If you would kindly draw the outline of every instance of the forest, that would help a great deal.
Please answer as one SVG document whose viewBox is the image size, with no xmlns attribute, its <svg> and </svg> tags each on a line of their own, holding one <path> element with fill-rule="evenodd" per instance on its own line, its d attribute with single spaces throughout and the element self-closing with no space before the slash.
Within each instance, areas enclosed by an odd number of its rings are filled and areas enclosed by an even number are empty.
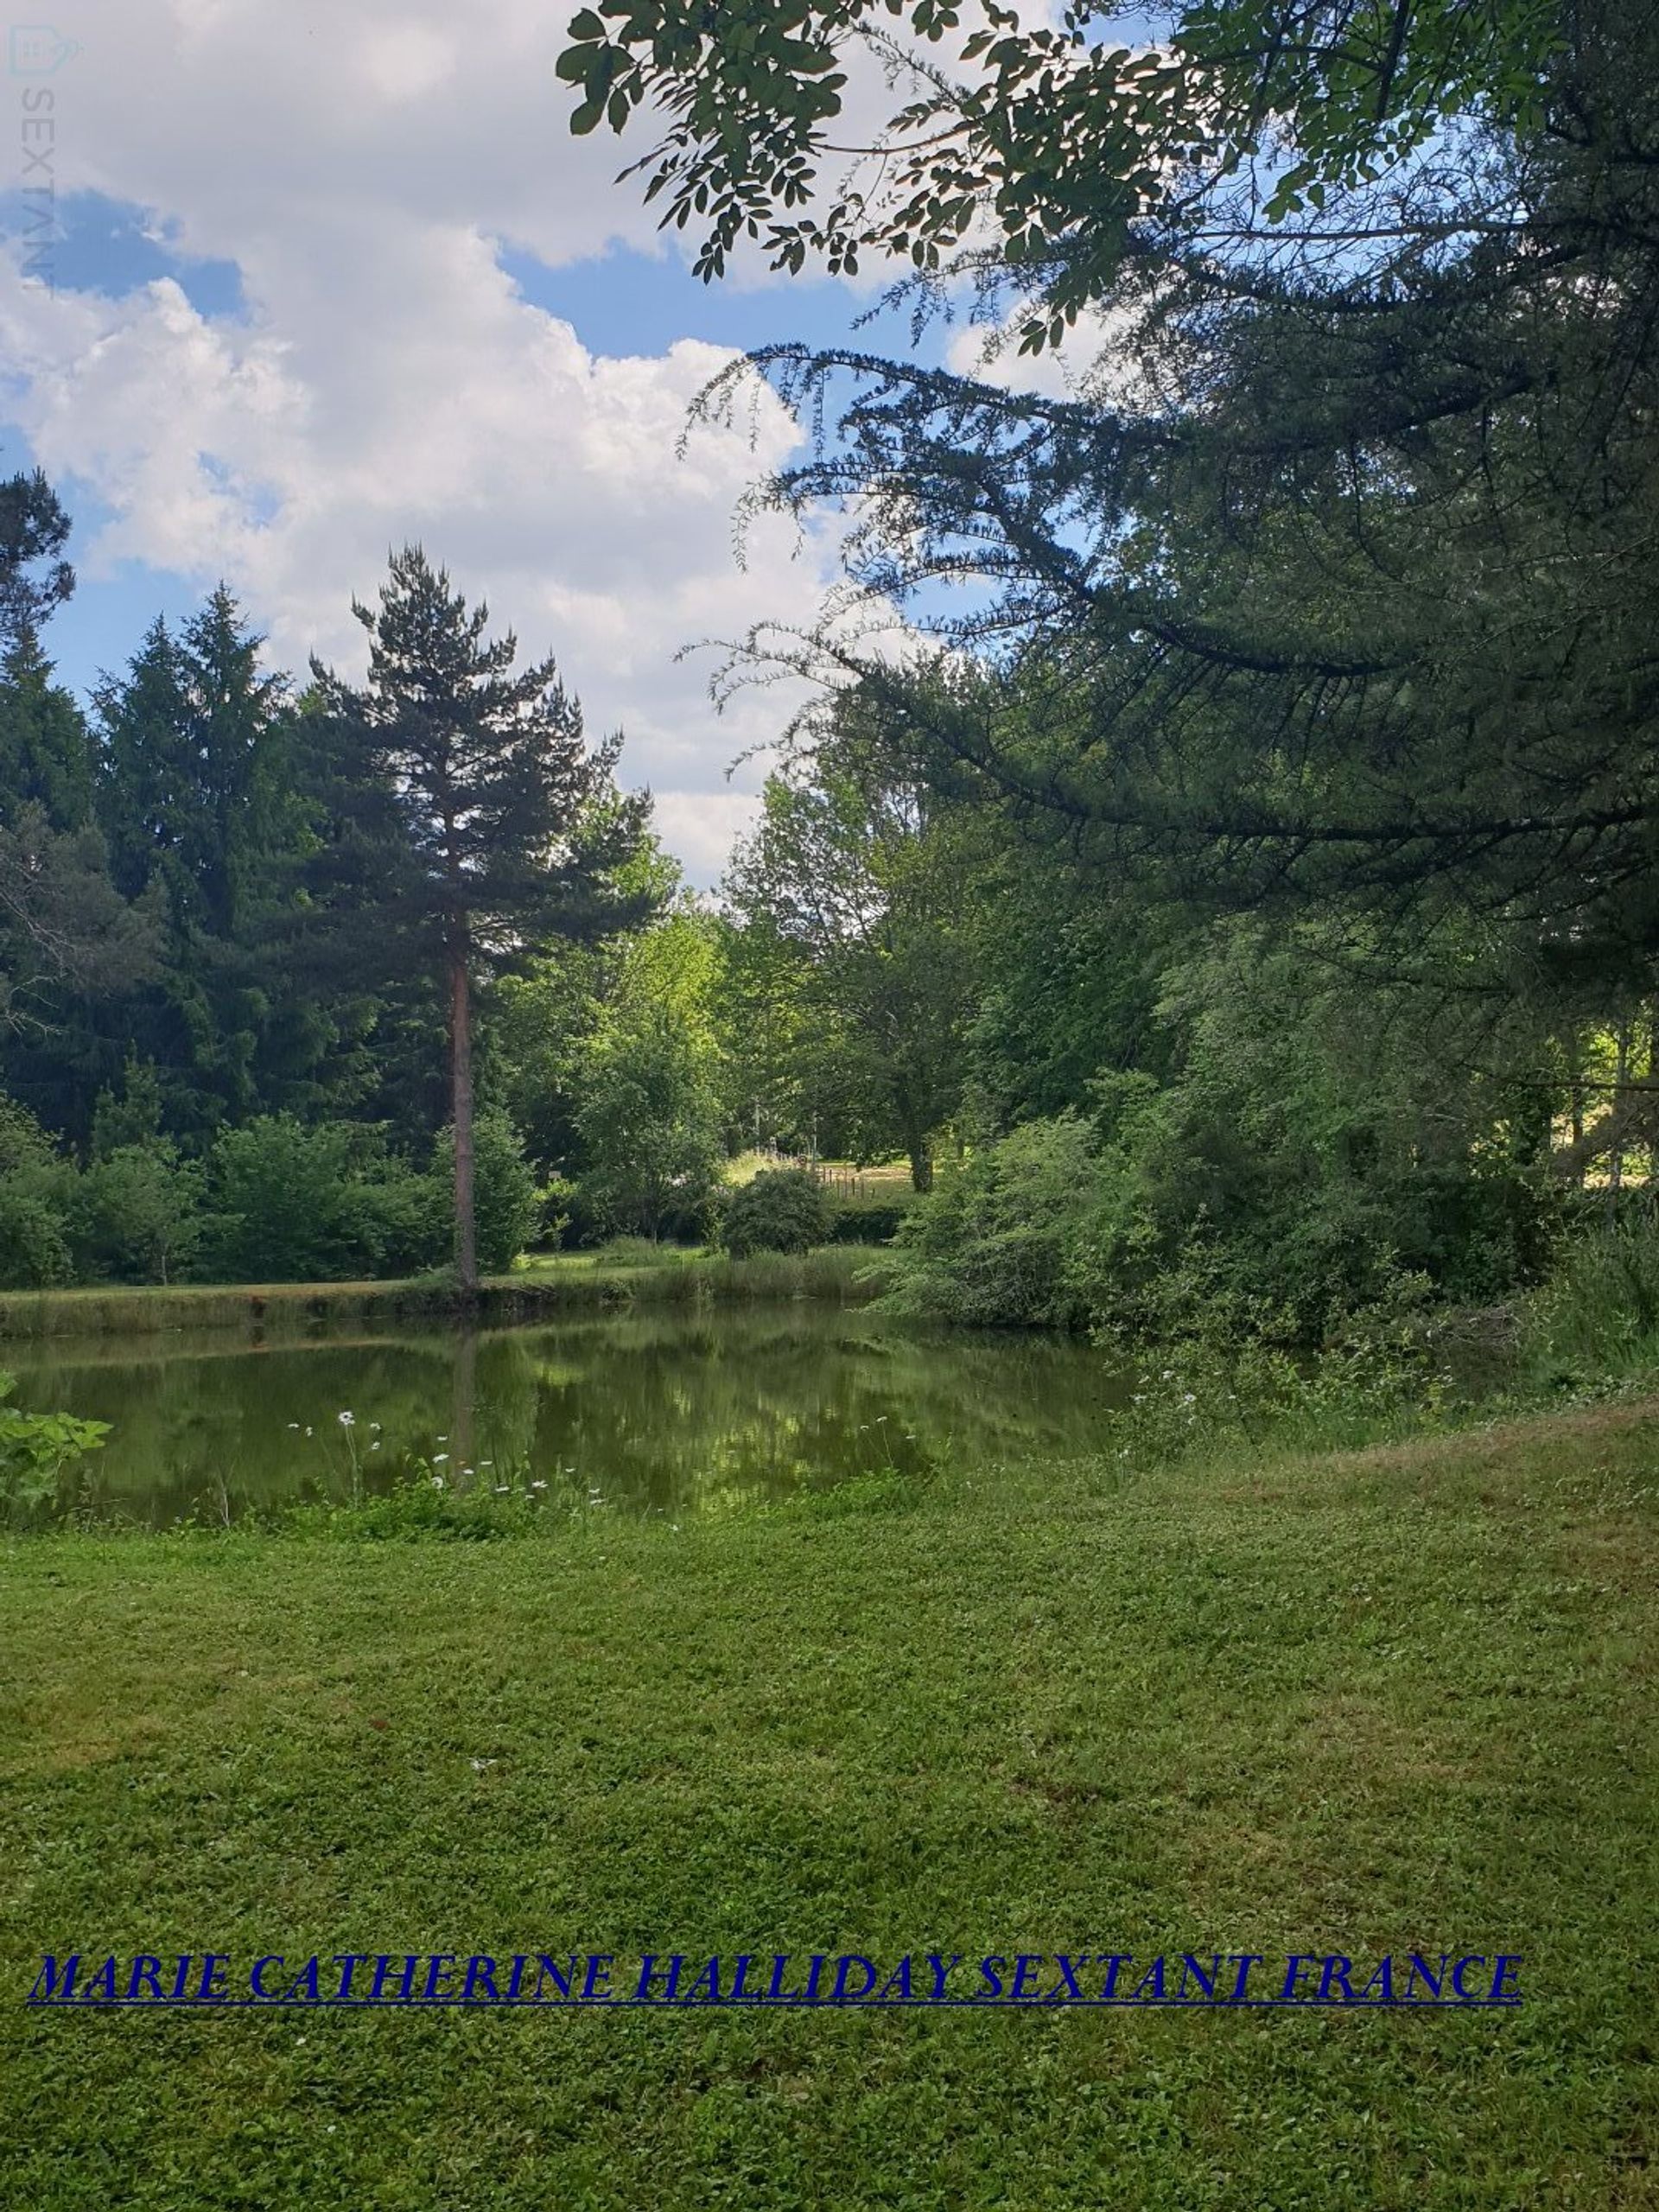
<svg viewBox="0 0 1659 2212">
<path fill-rule="evenodd" d="M 687 889 L 613 738 L 592 742 L 553 658 L 531 663 L 422 547 L 406 546 L 366 605 L 367 681 L 274 671 L 227 588 L 180 626 L 157 621 L 85 711 L 53 677 L 49 618 L 72 589 L 63 506 L 38 473 L 4 486 L 0 773 L 0 1284 L 281 1281 L 500 1273 L 526 1248 L 723 1237 L 738 1178 L 762 1161 L 903 1161 L 909 1196 L 861 1226 L 896 1238 L 902 1303 L 957 1321 L 1325 1342 L 1359 1316 L 1502 1305 L 1594 1240 L 1645 1299 L 1656 1117 L 1656 365 L 1655 29 L 1643 9 L 1611 7 L 1577 43 L 1530 52 L 1531 16 L 1498 10 L 1475 60 L 1421 16 L 1399 60 L 1400 136 L 1385 166 L 1331 105 L 1268 207 L 1222 163 L 1187 200 L 1157 202 L 1122 147 L 1104 147 L 1088 206 L 1020 87 L 1049 48 L 1009 38 L 993 88 L 1023 131 L 995 201 L 1007 236 L 969 255 L 980 315 L 1026 359 L 1065 340 L 1090 359 L 1064 396 L 842 349 L 760 348 L 698 403 L 728 411 L 757 377 L 817 417 L 815 450 L 757 492 L 763 505 L 853 513 L 847 596 L 810 634 L 760 631 L 734 645 L 717 683 L 805 677 L 810 703 L 780 725 L 761 808 L 713 898 Z M 607 71 L 612 105 L 734 95 L 730 48 L 646 60 L 651 10 L 577 18 L 565 74 Z M 897 254 L 918 318 L 957 313 L 938 272 L 963 210 L 930 200 L 851 237 L 773 227 L 779 256 Z M 658 181 L 716 211 L 704 262 L 716 274 L 739 213 L 787 189 L 759 130 L 735 151 L 685 127 Z M 833 1211 L 770 1173 L 740 1239 L 798 1243 L 838 1232 Z M 1507 56 L 1533 90 L 1478 104 L 1456 74 Z M 968 175 L 990 123 L 970 111 L 950 142 Z M 1084 77 L 1135 67 L 1076 32 Z M 1166 92 L 1141 135 L 1185 128 Z"/>
</svg>

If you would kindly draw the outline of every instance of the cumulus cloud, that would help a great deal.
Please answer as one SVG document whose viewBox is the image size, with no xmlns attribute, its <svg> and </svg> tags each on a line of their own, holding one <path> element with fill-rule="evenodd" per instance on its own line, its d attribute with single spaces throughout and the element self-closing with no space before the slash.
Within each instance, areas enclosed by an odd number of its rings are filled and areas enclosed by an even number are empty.
<svg viewBox="0 0 1659 2212">
<path fill-rule="evenodd" d="M 753 802 L 724 783 L 727 763 L 782 724 L 788 705 L 775 693 L 745 695 L 718 721 L 706 696 L 707 664 L 675 659 L 688 640 L 810 619 L 836 564 L 834 531 L 762 519 L 746 569 L 732 557 L 732 512 L 746 485 L 790 452 L 799 429 L 769 396 L 734 429 L 697 429 L 677 458 L 689 402 L 730 355 L 689 339 L 650 359 L 596 356 L 570 326 L 524 299 L 499 264 L 504 242 L 556 264 L 655 236 L 635 188 L 613 188 L 618 143 L 569 137 L 567 92 L 552 78 L 564 14 L 536 0 L 480 0 L 463 13 L 423 0 L 270 8 L 256 0 L 183 0 L 139 8 L 102 1 L 72 26 L 82 52 L 55 79 L 59 191 L 92 189 L 143 207 L 180 251 L 237 264 L 246 313 L 207 319 L 168 279 L 118 299 L 29 285 L 16 257 L 0 270 L 0 335 L 12 373 L 10 410 L 48 473 L 91 487 L 110 515 L 81 563 L 89 585 L 119 561 L 137 560 L 206 586 L 223 575 L 270 634 L 273 659 L 299 667 L 310 650 L 353 669 L 362 662 L 350 597 L 372 595 L 391 546 L 416 538 L 534 654 L 553 649 L 595 729 L 626 729 L 626 772 L 656 789 L 666 838 L 707 880 Z"/>
</svg>

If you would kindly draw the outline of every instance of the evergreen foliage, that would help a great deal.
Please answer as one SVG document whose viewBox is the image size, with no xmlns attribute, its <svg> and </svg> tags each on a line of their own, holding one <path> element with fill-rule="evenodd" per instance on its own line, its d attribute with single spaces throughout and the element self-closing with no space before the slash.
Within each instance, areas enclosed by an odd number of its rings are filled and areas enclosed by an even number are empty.
<svg viewBox="0 0 1659 2212">
<path fill-rule="evenodd" d="M 721 1206 L 719 1223 L 720 1243 L 734 1257 L 745 1257 L 757 1251 L 804 1252 L 828 1240 L 833 1211 L 821 1185 L 809 1172 L 797 1168 L 762 1171 L 729 1192 Z"/>
</svg>

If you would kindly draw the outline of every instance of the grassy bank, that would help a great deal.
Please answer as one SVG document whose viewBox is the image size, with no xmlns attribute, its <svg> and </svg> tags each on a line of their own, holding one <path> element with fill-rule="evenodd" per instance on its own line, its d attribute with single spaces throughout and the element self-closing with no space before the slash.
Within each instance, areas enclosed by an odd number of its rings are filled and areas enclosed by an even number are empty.
<svg viewBox="0 0 1659 2212">
<path fill-rule="evenodd" d="M 1654 1484 L 1659 1406 L 1644 1402 L 1258 1470 L 1119 1476 L 1094 1462 L 672 1530 L 591 1522 L 553 1536 L 470 1544 L 253 1539 L 34 1539 L 0 1556 L 8 1628 L 0 1964 L 8 2183 L 30 2207 L 617 2207 L 1193 2208 L 1616 2207 L 1652 2202 L 1655 2113 Z M 1521 1952 L 1520 2012 L 251 2013 L 26 2013 L 18 2005 L 41 1949 L 107 1951 L 774 1952 Z"/>
<path fill-rule="evenodd" d="M 0 1338 L 125 1333 L 222 1327 L 295 1336 L 320 1322 L 452 1315 L 461 1310 L 454 1285 L 447 1276 L 342 1283 L 109 1287 L 0 1293 Z M 486 1324 L 600 1306 L 713 1300 L 798 1297 L 855 1299 L 874 1294 L 859 1278 L 883 1261 L 880 1248 L 836 1245 L 801 1256 L 766 1254 L 740 1261 L 708 1250 L 639 1245 L 620 1258 L 600 1253 L 558 1254 L 531 1261 L 516 1273 L 485 1281 L 474 1311 Z"/>
</svg>

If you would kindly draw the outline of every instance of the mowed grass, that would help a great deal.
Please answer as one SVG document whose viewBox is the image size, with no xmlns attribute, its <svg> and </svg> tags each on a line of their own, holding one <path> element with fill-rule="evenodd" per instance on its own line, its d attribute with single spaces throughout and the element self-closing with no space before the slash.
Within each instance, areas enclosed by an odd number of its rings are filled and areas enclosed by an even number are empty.
<svg viewBox="0 0 1659 2212">
<path fill-rule="evenodd" d="M 34 2208 L 771 2208 L 1630 2207 L 1656 2201 L 1655 1469 L 1659 1409 L 1649 1402 L 1266 1470 L 1116 1478 L 1098 1463 L 940 1484 L 918 1500 L 849 1494 L 837 1510 L 466 1544 L 197 1537 L 27 1540 L 0 1555 L 4 1624 L 1 2202 Z M 95 1952 L 653 1952 L 1394 1951 L 1523 1953 L 1521 2012 L 28 2012 L 21 2004 L 42 1950 Z"/>
</svg>

